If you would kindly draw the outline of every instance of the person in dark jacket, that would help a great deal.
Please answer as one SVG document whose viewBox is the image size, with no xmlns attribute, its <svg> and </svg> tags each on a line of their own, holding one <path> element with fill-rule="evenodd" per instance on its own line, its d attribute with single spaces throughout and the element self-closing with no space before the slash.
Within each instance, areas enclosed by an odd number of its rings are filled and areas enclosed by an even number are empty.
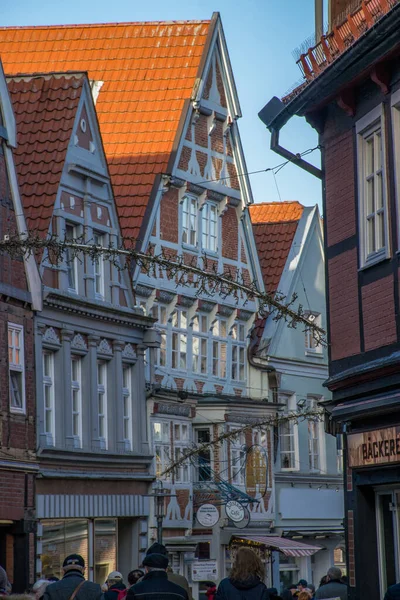
<svg viewBox="0 0 400 600">
<path fill-rule="evenodd" d="M 44 600 L 70 600 L 75 592 L 75 600 L 101 600 L 102 594 L 100 586 L 95 583 L 87 581 L 84 578 L 85 564 L 83 557 L 77 554 L 71 554 L 64 559 L 63 566 L 64 577 L 59 581 L 48 585 L 43 597 Z"/>
<path fill-rule="evenodd" d="M 331 567 L 328 571 L 327 576 L 328 578 L 328 582 L 317 590 L 315 597 L 316 600 L 327 600 L 331 598 L 343 600 L 348 600 L 348 595 L 347 586 L 341 582 L 342 573 L 339 567 Z"/>
<path fill-rule="evenodd" d="M 168 557 L 164 554 L 154 552 L 148 553 L 142 563 L 145 569 L 145 574 L 141 581 L 132 586 L 128 591 L 127 600 L 189 600 L 188 594 L 185 589 L 168 580 L 166 569 L 168 565 Z"/>
<path fill-rule="evenodd" d="M 104 594 L 104 600 L 117 600 L 120 592 L 126 590 L 126 586 L 123 582 L 123 577 L 121 573 L 117 571 L 114 571 L 108 575 L 106 582 L 108 589 Z"/>
<path fill-rule="evenodd" d="M 384 600 L 400 600 L 400 583 L 399 583 L 389 587 L 384 597 Z"/>
<path fill-rule="evenodd" d="M 219 584 L 215 600 L 270 600 L 269 594 L 263 581 L 265 577 L 265 570 L 260 558 L 252 549 L 244 547 L 240 547 L 237 552 L 229 578 L 223 579 Z"/>
<path fill-rule="evenodd" d="M 298 594 L 297 585 L 293 584 L 286 589 L 282 592 L 282 600 L 293 600 L 293 597 L 296 597 Z"/>
</svg>

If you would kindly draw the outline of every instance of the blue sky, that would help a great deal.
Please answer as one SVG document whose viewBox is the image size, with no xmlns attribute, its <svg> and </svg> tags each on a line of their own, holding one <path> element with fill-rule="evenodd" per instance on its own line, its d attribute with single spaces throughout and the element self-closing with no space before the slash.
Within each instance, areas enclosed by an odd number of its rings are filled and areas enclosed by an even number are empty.
<svg viewBox="0 0 400 600">
<path fill-rule="evenodd" d="M 2 0 L 0 4 L 0 24 L 4 26 L 11 25 L 25 25 L 154 20 L 206 19 L 211 17 L 213 11 L 219 11 L 221 15 L 241 104 L 243 116 L 239 123 L 242 141 L 246 157 L 248 171 L 254 171 L 277 165 L 283 160 L 269 149 L 270 135 L 256 114 L 273 95 L 282 96 L 302 77 L 291 52 L 312 34 L 314 25 L 314 0 L 178 0 L 71 0 L 67 2 L 60 0 Z M 306 205 L 321 204 L 321 183 L 315 178 L 291 164 L 276 174 L 277 187 L 271 173 L 252 174 L 251 181 L 255 202 L 279 200 L 279 193 L 282 200 L 298 200 Z M 317 142 L 317 135 L 304 120 L 295 117 L 284 129 L 281 136 L 281 143 L 296 153 L 315 146 Z M 318 164 L 320 153 L 316 151 L 312 160 Z"/>
</svg>

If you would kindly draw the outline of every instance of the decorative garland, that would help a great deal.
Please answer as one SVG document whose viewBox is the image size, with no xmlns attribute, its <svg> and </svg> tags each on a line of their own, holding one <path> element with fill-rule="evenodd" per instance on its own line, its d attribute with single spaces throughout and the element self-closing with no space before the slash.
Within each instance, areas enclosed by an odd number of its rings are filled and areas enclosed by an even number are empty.
<svg viewBox="0 0 400 600">
<path fill-rule="evenodd" d="M 154 247 L 150 247 L 149 251 L 145 253 L 135 249 L 136 239 L 124 238 L 120 245 L 103 246 L 92 243 L 83 237 L 67 240 L 60 240 L 58 236 L 52 235 L 43 238 L 36 234 L 31 233 L 24 235 L 9 235 L 0 241 L 0 251 L 14 257 L 20 257 L 32 255 L 39 257 L 46 251 L 45 261 L 52 266 L 67 262 L 85 255 L 94 261 L 101 256 L 110 261 L 120 270 L 129 269 L 131 273 L 134 265 L 151 277 L 158 279 L 162 271 L 167 278 L 175 280 L 176 285 L 190 287 L 196 290 L 196 297 L 205 296 L 212 297 L 217 294 L 225 298 L 232 295 L 236 301 L 240 299 L 251 300 L 258 300 L 260 314 L 264 316 L 271 315 L 275 321 L 282 319 L 292 328 L 296 328 L 299 324 L 310 330 L 317 344 L 326 345 L 325 331 L 310 321 L 301 304 L 294 306 L 298 296 L 294 294 L 289 301 L 280 293 L 272 295 L 258 289 L 256 281 L 247 282 L 235 267 L 224 273 L 219 273 L 216 262 L 205 253 L 188 261 L 182 256 L 171 258 L 167 249 L 158 254 L 154 254 Z"/>
</svg>

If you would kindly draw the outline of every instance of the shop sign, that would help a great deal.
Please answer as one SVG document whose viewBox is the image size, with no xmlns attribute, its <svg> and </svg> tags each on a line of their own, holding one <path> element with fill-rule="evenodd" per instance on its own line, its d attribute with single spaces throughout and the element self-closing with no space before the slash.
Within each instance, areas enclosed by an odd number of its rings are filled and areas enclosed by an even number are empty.
<svg viewBox="0 0 400 600">
<path fill-rule="evenodd" d="M 197 509 L 196 517 L 199 523 L 205 527 L 211 527 L 215 525 L 219 520 L 220 515 L 218 509 L 214 505 L 208 504 L 203 504 Z"/>
<path fill-rule="evenodd" d="M 370 466 L 384 464 L 388 464 L 400 462 L 400 425 L 397 426 L 359 433 L 350 434 L 347 436 L 348 454 L 348 463 L 350 467 Z"/>
<path fill-rule="evenodd" d="M 216 560 L 200 560 L 192 563 L 192 579 L 194 582 L 211 580 L 212 581 L 217 581 L 218 577 L 217 562 Z"/>
<path fill-rule="evenodd" d="M 228 502 L 227 503 L 225 507 L 225 508 L 227 516 L 234 522 L 238 522 L 242 521 L 245 515 L 244 507 L 238 502 L 233 500 Z"/>
</svg>

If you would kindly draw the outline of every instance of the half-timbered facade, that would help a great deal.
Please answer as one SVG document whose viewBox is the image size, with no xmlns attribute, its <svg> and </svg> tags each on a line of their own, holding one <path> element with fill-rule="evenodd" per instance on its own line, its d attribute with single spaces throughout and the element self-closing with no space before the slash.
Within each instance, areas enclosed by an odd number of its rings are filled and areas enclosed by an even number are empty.
<svg viewBox="0 0 400 600">
<path fill-rule="evenodd" d="M 318 132 L 322 151 L 322 172 L 314 171 L 323 181 L 329 349 L 329 377 L 326 384 L 333 394 L 328 409 L 331 414 L 330 430 L 343 436 L 345 443 L 345 507 L 350 598 L 383 598 L 387 587 L 399 580 L 399 530 L 400 458 L 399 329 L 398 257 L 399 253 L 399 181 L 398 177 L 400 74 L 398 33 L 400 22 L 400 4 L 395 0 L 368 0 L 362 3 L 338 2 L 332 4 L 346 13 L 343 19 L 336 13 L 336 26 L 299 58 L 299 65 L 304 75 L 304 83 L 281 102 L 275 97 L 259 114 L 274 134 L 273 145 L 276 149 L 279 131 L 293 114 L 304 116 Z M 300 159 L 299 166 L 312 171 L 312 166 Z"/>
</svg>

